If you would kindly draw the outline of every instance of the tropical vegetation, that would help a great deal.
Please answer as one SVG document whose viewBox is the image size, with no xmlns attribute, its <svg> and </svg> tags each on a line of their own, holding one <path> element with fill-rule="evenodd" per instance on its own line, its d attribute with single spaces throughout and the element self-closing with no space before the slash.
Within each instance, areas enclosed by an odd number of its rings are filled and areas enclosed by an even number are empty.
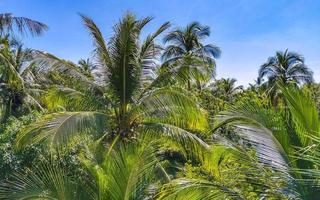
<svg viewBox="0 0 320 200">
<path fill-rule="evenodd" d="M 210 36 L 210 28 L 197 22 L 192 22 L 185 27 L 172 27 L 170 22 L 165 22 L 152 33 L 145 33 L 144 27 L 153 21 L 151 17 L 139 18 L 134 14 L 128 12 L 113 27 L 106 38 L 94 20 L 84 15 L 79 15 L 93 43 L 92 57 L 73 62 L 43 51 L 28 48 L 17 38 L 22 35 L 39 36 L 49 29 L 45 24 L 26 18 L 3 13 L 0 17 L 0 199 L 57 199 L 61 200 L 84 199 L 139 200 L 156 199 L 160 200 L 183 199 L 198 200 L 209 199 L 317 199 L 320 194 L 319 158 L 320 152 L 320 85 L 314 82 L 313 75 L 301 55 L 287 50 L 278 52 L 258 69 L 257 82 L 248 87 L 240 86 L 234 78 L 216 78 L 215 73 L 221 50 L 217 45 L 205 43 L 205 39 Z"/>
</svg>

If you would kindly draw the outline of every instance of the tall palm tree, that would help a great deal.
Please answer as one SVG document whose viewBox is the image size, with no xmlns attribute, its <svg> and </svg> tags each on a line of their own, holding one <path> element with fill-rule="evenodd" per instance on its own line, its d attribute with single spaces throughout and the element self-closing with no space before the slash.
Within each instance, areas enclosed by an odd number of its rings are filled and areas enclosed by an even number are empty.
<svg viewBox="0 0 320 200">
<path fill-rule="evenodd" d="M 85 16 L 81 16 L 85 25 L 89 31 L 93 38 L 95 47 L 95 61 L 97 64 L 97 70 L 100 70 L 105 82 L 100 85 L 107 103 L 104 109 L 100 109 L 95 111 L 81 110 L 77 112 L 70 112 L 54 113 L 50 114 L 37 123 L 30 126 L 26 131 L 22 131 L 17 140 L 17 147 L 42 141 L 46 141 L 52 147 L 56 147 L 64 144 L 74 135 L 80 133 L 91 133 L 99 138 L 100 137 L 122 140 L 133 140 L 141 135 L 147 134 L 151 134 L 155 137 L 166 137 L 190 148 L 185 150 L 189 152 L 194 147 L 194 153 L 200 148 L 206 148 L 207 144 L 189 131 L 196 130 L 203 130 L 207 127 L 205 117 L 202 111 L 187 92 L 181 89 L 167 87 L 146 89 L 142 88 L 144 77 L 149 68 L 154 66 L 161 49 L 154 41 L 156 37 L 169 27 L 169 23 L 165 23 L 154 33 L 147 36 L 143 42 L 140 41 L 142 28 L 151 21 L 151 18 L 144 18 L 138 21 L 134 15 L 129 13 L 122 18 L 119 23 L 114 26 L 114 33 L 109 42 L 105 41 L 97 25 L 89 18 Z M 75 67 L 72 64 L 51 56 L 47 57 L 47 64 L 51 63 L 53 67 L 64 67 L 63 73 L 68 73 L 70 68 Z"/>
<path fill-rule="evenodd" d="M 257 83 L 260 85 L 264 84 L 268 86 L 268 91 L 272 97 L 277 98 L 279 91 L 277 88 L 277 82 L 282 82 L 285 84 L 296 84 L 309 83 L 313 82 L 313 74 L 311 70 L 305 65 L 304 58 L 300 55 L 296 53 L 287 51 L 282 52 L 278 51 L 275 56 L 269 58 L 267 62 L 262 65 L 259 70 L 258 79 Z"/>
<path fill-rule="evenodd" d="M 176 74 L 186 80 L 188 89 L 192 88 L 191 87 L 191 82 L 195 80 L 199 88 L 202 81 L 207 81 L 214 75 L 215 69 L 215 61 L 214 59 L 219 57 L 221 52 L 219 47 L 212 44 L 203 44 L 203 40 L 210 35 L 210 30 L 208 26 L 202 26 L 197 22 L 193 22 L 184 28 L 177 28 L 166 35 L 164 39 L 164 43 L 168 44 L 162 56 L 165 65 L 169 65 L 170 71 Z"/>
<path fill-rule="evenodd" d="M 0 14 L 0 37 L 2 37 L 5 35 L 13 33 L 16 31 L 21 34 L 30 34 L 33 36 L 38 36 L 48 29 L 47 25 L 46 25 L 42 23 L 28 18 L 22 17 L 18 17 L 14 16 L 10 13 L 4 13 Z"/>
<path fill-rule="evenodd" d="M 1 38 L 0 57 L 0 89 L 1 93 L 0 95 L 3 107 L 5 111 L 5 115 L 11 114 L 15 115 L 19 115 L 19 110 L 25 103 L 36 107 L 41 108 L 41 106 L 38 101 L 33 96 L 38 93 L 37 87 L 33 81 L 33 75 L 32 70 L 35 64 L 32 62 L 34 55 L 32 49 L 24 49 L 22 45 L 19 42 L 10 40 L 8 36 L 4 38 Z"/>
<path fill-rule="evenodd" d="M 31 65 L 27 66 L 26 65 L 30 60 L 32 56 L 32 51 L 29 49 L 23 49 L 21 44 L 14 39 L 14 34 L 17 32 L 24 35 L 30 34 L 33 36 L 38 36 L 48 29 L 46 25 L 40 22 L 27 18 L 14 16 L 10 13 L 0 14 L 0 38 L 1 42 L 0 53 L 0 86 L 1 96 L 0 119 L 2 120 L 6 118 L 10 113 L 17 114 L 17 109 L 21 108 L 23 101 L 29 101 L 38 106 L 36 107 L 41 107 L 39 103 L 30 95 L 31 89 L 26 93 L 28 87 L 24 86 L 29 86 L 26 81 L 28 75 L 30 79 L 30 71 Z"/>
</svg>

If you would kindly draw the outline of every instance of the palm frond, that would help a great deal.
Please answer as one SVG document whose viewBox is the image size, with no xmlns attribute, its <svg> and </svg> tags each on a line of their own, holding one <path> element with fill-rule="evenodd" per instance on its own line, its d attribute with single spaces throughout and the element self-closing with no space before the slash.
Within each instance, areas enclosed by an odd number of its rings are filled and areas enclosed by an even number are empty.
<svg viewBox="0 0 320 200">
<path fill-rule="evenodd" d="M 230 189 L 219 183 L 213 181 L 211 182 L 205 180 L 197 179 L 191 179 L 179 178 L 181 179 L 176 179 L 167 184 L 165 184 L 161 190 L 158 195 L 158 199 L 168 200 L 171 199 L 181 200 L 186 199 L 198 200 L 231 199 L 246 199 L 237 193 L 237 192 Z"/>
<path fill-rule="evenodd" d="M 77 134 L 92 134 L 96 136 L 101 136 L 105 130 L 107 123 L 107 115 L 103 113 L 93 112 L 69 112 L 64 113 L 57 113 L 49 114 L 39 121 L 33 124 L 20 132 L 17 137 L 16 142 L 16 148 L 19 150 L 29 145 L 35 144 L 41 142 L 46 142 L 48 146 L 55 149 L 60 146 L 66 145 L 70 138 Z"/>
<path fill-rule="evenodd" d="M 132 112 L 137 114 L 139 118 L 142 117 L 145 122 L 157 120 L 158 122 L 162 122 L 167 123 L 178 126 L 183 128 L 196 130 L 205 131 L 208 126 L 206 118 L 206 113 L 195 103 L 196 101 L 190 93 L 180 88 L 171 88 L 166 87 L 147 91 L 138 101 L 137 106 Z"/>
<path fill-rule="evenodd" d="M 92 197 L 85 187 L 68 175 L 67 170 L 57 165 L 57 164 L 45 161 L 30 169 L 25 172 L 17 172 L 12 175 L 9 179 L 4 181 L 0 183 L 0 198 L 6 200 L 36 199 L 54 199 L 69 200 L 82 198 L 89 199 L 93 199 Z"/>
<path fill-rule="evenodd" d="M 295 88 L 290 86 L 286 87 L 282 85 L 280 85 L 281 90 L 285 98 L 289 110 L 297 133 L 301 143 L 304 146 L 310 144 L 310 136 L 320 136 L 320 125 L 319 114 L 316 106 L 314 101 L 309 97 L 303 94 L 301 90 Z"/>
<path fill-rule="evenodd" d="M 110 57 L 108 49 L 102 34 L 100 30 L 93 20 L 86 16 L 80 14 L 84 24 L 88 30 L 90 34 L 93 37 L 95 49 L 95 52 L 98 57 L 100 64 L 101 65 L 108 66 L 110 63 Z"/>
<path fill-rule="evenodd" d="M 287 155 L 290 151 L 290 147 L 288 131 L 282 119 L 281 115 L 276 114 L 272 109 L 266 109 L 264 108 L 256 102 L 241 102 L 240 105 L 232 107 L 226 111 L 222 112 L 218 117 L 219 123 L 214 130 L 226 124 L 232 124 L 238 126 L 237 133 L 243 137 L 248 140 L 255 146 L 258 153 L 262 162 L 268 165 L 278 168 L 286 169 L 288 166 L 288 160 Z"/>
<path fill-rule="evenodd" d="M 140 50 L 140 55 L 139 57 L 141 61 L 140 61 L 142 65 L 142 79 L 147 79 L 149 75 L 150 76 L 152 77 L 153 76 L 152 72 L 154 71 L 156 66 L 156 62 L 155 58 L 159 55 L 162 49 L 161 45 L 156 44 L 154 40 L 171 25 L 170 24 L 169 22 L 165 22 L 167 23 L 162 24 L 156 32 L 147 36 L 147 37 L 142 44 Z"/>
<path fill-rule="evenodd" d="M 194 134 L 188 131 L 172 125 L 163 123 L 159 123 L 153 122 L 155 123 L 148 122 L 150 123 L 142 123 L 136 130 L 139 131 L 140 135 L 150 137 L 156 139 L 165 139 L 172 142 L 177 145 L 183 154 L 186 158 L 190 158 L 198 161 L 203 159 L 203 155 L 207 150 L 209 146 L 201 139 Z"/>
<path fill-rule="evenodd" d="M 54 71 L 63 74 L 67 74 L 74 78 L 80 79 L 81 80 L 89 84 L 92 84 L 92 81 L 89 80 L 88 77 L 81 73 L 79 67 L 75 64 L 71 62 L 57 57 L 49 53 L 40 51 L 35 51 L 35 57 L 34 61 L 37 65 L 37 70 L 38 72 L 47 73 L 51 71 Z"/>
<path fill-rule="evenodd" d="M 147 188 L 152 184 L 155 170 L 158 161 L 156 157 L 156 149 L 151 145 L 147 145 L 144 143 L 139 144 L 122 144 L 109 154 L 105 154 L 105 158 L 102 164 L 97 164 L 87 159 L 82 159 L 96 181 L 96 187 L 98 190 L 96 198 L 99 199 L 145 199 L 148 195 Z"/>
<path fill-rule="evenodd" d="M 0 14 L 0 34 L 8 33 L 12 33 L 16 28 L 20 34 L 30 34 L 33 36 L 37 36 L 42 34 L 48 29 L 47 25 L 46 25 L 42 23 L 28 18 L 22 17 L 18 17 L 14 16 L 10 13 L 2 13 L 4 14 Z"/>
<path fill-rule="evenodd" d="M 141 67 L 138 63 L 136 59 L 138 58 L 139 50 L 138 42 L 139 34 L 141 30 L 139 26 L 139 21 L 136 20 L 135 16 L 131 14 L 127 14 L 119 23 L 114 26 L 114 34 L 109 43 L 110 55 L 112 61 L 112 65 L 108 66 L 110 86 L 118 99 L 121 103 L 121 105 L 125 105 L 132 101 L 132 97 L 135 92 L 138 88 L 140 79 Z"/>
</svg>

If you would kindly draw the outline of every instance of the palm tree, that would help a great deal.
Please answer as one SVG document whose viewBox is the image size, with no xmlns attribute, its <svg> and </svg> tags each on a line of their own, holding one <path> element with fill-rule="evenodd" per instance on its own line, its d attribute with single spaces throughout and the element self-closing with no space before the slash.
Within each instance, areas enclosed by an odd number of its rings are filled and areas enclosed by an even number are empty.
<svg viewBox="0 0 320 200">
<path fill-rule="evenodd" d="M 144 18 L 138 21 L 135 16 L 129 13 L 123 17 L 119 23 L 114 26 L 114 33 L 109 42 L 105 41 L 97 25 L 89 18 L 85 16 L 81 16 L 85 25 L 88 29 L 93 38 L 95 46 L 95 61 L 97 64 L 97 68 L 104 77 L 101 79 L 106 81 L 99 86 L 104 93 L 103 95 L 106 100 L 105 109 L 99 109 L 95 111 L 81 110 L 74 112 L 68 112 L 52 113 L 45 117 L 40 121 L 30 126 L 26 131 L 22 131 L 17 140 L 17 146 L 20 147 L 38 142 L 45 141 L 52 147 L 58 147 L 64 144 L 74 135 L 80 133 L 91 133 L 95 136 L 102 139 L 133 140 L 141 135 L 150 134 L 156 137 L 165 137 L 177 142 L 186 148 L 187 153 L 193 150 L 194 154 L 201 148 L 206 148 L 207 146 L 203 141 L 189 131 L 196 130 L 203 130 L 207 127 L 205 116 L 189 93 L 183 89 L 166 87 L 146 89 L 142 88 L 143 82 L 143 78 L 151 67 L 155 65 L 155 59 L 160 52 L 161 48 L 154 41 L 156 37 L 169 27 L 169 23 L 163 24 L 155 33 L 148 35 L 142 43 L 140 41 L 140 35 L 144 26 L 151 21 L 151 18 Z M 64 73 L 72 72 L 68 69 L 75 69 L 72 63 L 64 61 L 52 56 L 47 55 L 46 59 L 47 67 L 51 60 L 51 66 L 56 67 Z"/>
<path fill-rule="evenodd" d="M 0 15 L 0 37 L 2 37 L 8 34 L 14 33 L 15 29 L 16 30 L 21 34 L 30 34 L 33 36 L 38 36 L 48 29 L 48 27 L 44 24 L 40 22 L 28 18 L 22 17 L 18 17 L 14 16 L 10 13 L 3 13 L 1 14 Z"/>
<path fill-rule="evenodd" d="M 262 65 L 259 70 L 258 80 L 257 82 L 259 85 L 266 84 L 268 88 L 268 93 L 270 93 L 273 98 L 277 98 L 279 91 L 277 88 L 277 82 L 282 82 L 285 84 L 292 84 L 313 83 L 313 74 L 311 70 L 306 66 L 304 62 L 304 58 L 300 55 L 296 53 L 287 51 L 283 52 L 276 52 L 276 55 L 274 57 L 270 57 L 267 62 Z"/>
<path fill-rule="evenodd" d="M 42 108 L 40 104 L 34 97 L 39 92 L 36 85 L 33 80 L 34 74 L 33 76 L 32 70 L 35 64 L 32 62 L 34 55 L 32 49 L 24 49 L 22 45 L 16 41 L 9 40 L 8 36 L 1 39 L 0 58 L 0 87 L 1 95 L 0 95 L 4 111 L 4 115 L 2 118 L 10 114 L 12 114 L 16 116 L 20 114 L 21 109 L 24 104 L 28 106 L 33 105 L 37 108 Z"/>
<path fill-rule="evenodd" d="M 202 44 L 203 40 L 210 35 L 210 30 L 208 26 L 202 26 L 197 22 L 193 22 L 183 29 L 177 28 L 166 35 L 164 39 L 164 43 L 168 44 L 162 56 L 164 63 L 169 66 L 171 73 L 176 74 L 187 82 L 187 87 L 190 91 L 191 85 L 191 81 L 196 81 L 198 87 L 202 86 L 200 82 L 207 81 L 214 75 L 215 69 L 215 61 L 214 59 L 219 57 L 221 52 L 219 48 L 212 44 Z"/>
<path fill-rule="evenodd" d="M 30 95 L 32 91 L 30 87 L 30 81 L 27 83 L 26 79 L 30 79 L 32 65 L 30 61 L 32 56 L 32 51 L 29 49 L 23 49 L 21 44 L 14 39 L 13 35 L 16 31 L 21 34 L 30 34 L 34 36 L 40 35 L 49 28 L 46 25 L 40 22 L 23 17 L 18 17 L 14 16 L 10 13 L 0 14 L 0 38 L 1 42 L 0 53 L 0 85 L 1 97 L 0 118 L 1 120 L 5 119 L 8 114 L 19 114 L 17 109 L 21 109 L 21 105 L 26 101 L 35 105 L 41 108 L 40 104 Z M 29 63 L 29 67 L 25 65 Z"/>
<path fill-rule="evenodd" d="M 236 86 L 236 82 L 237 80 L 233 78 L 232 79 L 228 78 L 227 79 L 223 78 L 219 80 L 217 80 L 215 81 L 211 87 L 212 87 L 212 92 L 214 96 L 219 98 L 225 101 L 230 102 L 233 100 L 235 95 L 243 89 L 243 87 L 241 86 Z"/>
<path fill-rule="evenodd" d="M 92 71 L 95 67 L 94 65 L 89 58 L 85 59 L 80 59 L 78 63 L 79 66 L 82 71 L 89 76 L 91 76 L 89 75 L 93 72 Z"/>
</svg>

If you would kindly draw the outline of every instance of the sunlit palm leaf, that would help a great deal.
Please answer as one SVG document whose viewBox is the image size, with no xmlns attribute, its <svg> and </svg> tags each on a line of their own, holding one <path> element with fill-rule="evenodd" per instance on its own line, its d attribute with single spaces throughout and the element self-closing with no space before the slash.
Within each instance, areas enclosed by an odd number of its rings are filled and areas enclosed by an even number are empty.
<svg viewBox="0 0 320 200">
<path fill-rule="evenodd" d="M 70 139 L 70 138 L 76 134 L 86 133 L 90 133 L 97 136 L 101 135 L 105 129 L 107 124 L 107 115 L 102 113 L 94 112 L 72 112 L 68 113 L 58 113 L 50 114 L 46 116 L 38 122 L 32 125 L 21 131 L 17 137 L 16 146 L 19 149 L 29 145 L 41 142 L 46 142 L 50 147 L 55 148 L 66 144 Z"/>
<path fill-rule="evenodd" d="M 175 126 L 169 124 L 161 123 L 153 122 L 155 123 L 142 123 L 137 129 L 138 132 L 139 130 L 140 135 L 146 135 L 151 138 L 154 137 L 155 139 L 159 139 L 163 138 L 168 140 L 178 145 L 186 158 L 192 158 L 195 160 L 200 160 L 203 158 L 203 154 L 208 150 L 209 145 L 207 144 L 201 139 L 194 134 L 190 132 Z"/>
<path fill-rule="evenodd" d="M 286 87 L 280 84 L 280 87 L 283 94 L 287 103 L 288 108 L 291 114 L 292 119 L 294 123 L 295 128 L 299 138 L 302 145 L 306 145 L 310 144 L 309 136 L 320 136 L 320 123 L 318 111 L 314 101 L 309 97 L 302 93 L 299 89 L 292 87 Z"/>
<path fill-rule="evenodd" d="M 169 123 L 183 128 L 197 130 L 205 131 L 208 126 L 206 118 L 206 112 L 200 108 L 195 102 L 195 98 L 188 92 L 180 88 L 174 88 L 165 87 L 147 91 L 138 101 L 138 105 L 133 112 L 136 112 L 138 116 L 136 117 L 142 117 L 145 122 L 158 120 L 156 121 L 160 122 Z"/>
<path fill-rule="evenodd" d="M 185 199 L 196 200 L 202 200 L 235 199 L 246 199 L 236 192 L 226 187 L 222 184 L 214 181 L 210 182 L 205 180 L 198 179 L 186 179 L 182 178 L 180 179 L 176 179 L 169 183 L 164 185 L 162 190 L 158 193 L 158 199 L 168 200 L 172 199 L 181 200 Z"/>
<path fill-rule="evenodd" d="M 114 149 L 110 154 L 105 154 L 105 159 L 102 164 L 93 163 L 87 159 L 83 159 L 83 161 L 93 176 L 96 182 L 97 188 L 98 189 L 96 199 L 110 199 L 114 200 L 123 199 L 129 200 L 130 199 L 143 199 L 148 196 L 147 188 L 149 187 L 153 180 L 154 174 L 158 161 L 156 157 L 156 151 L 153 147 L 153 145 L 147 145 L 143 143 L 141 144 L 130 144 L 122 145 L 118 148 Z"/>
</svg>

